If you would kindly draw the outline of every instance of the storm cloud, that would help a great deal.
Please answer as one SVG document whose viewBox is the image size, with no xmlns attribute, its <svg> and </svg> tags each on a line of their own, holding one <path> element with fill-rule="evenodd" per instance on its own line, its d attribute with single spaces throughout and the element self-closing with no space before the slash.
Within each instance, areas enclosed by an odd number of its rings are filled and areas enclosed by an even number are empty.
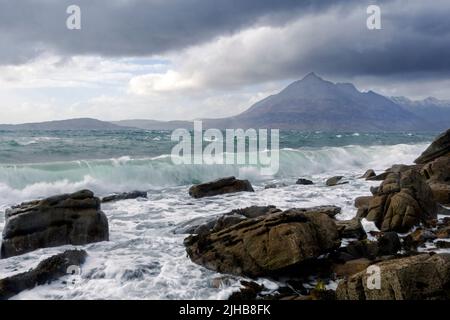
<svg viewBox="0 0 450 320">
<path fill-rule="evenodd" d="M 88 54 L 114 57 L 121 56 L 142 56 L 160 54 L 166 51 L 179 49 L 206 41 L 218 36 L 230 34 L 249 26 L 260 24 L 281 24 L 293 18 L 306 13 L 319 11 L 323 8 L 339 5 L 342 1 L 308 0 L 304 1 L 294 0 L 168 0 L 110 0 L 106 1 L 96 0 L 45 0 L 41 1 L 31 0 L 14 1 L 0 0 L 0 63 L 22 63 L 43 53 L 49 51 L 64 55 L 73 55 Z M 82 30 L 70 31 L 66 28 L 67 6 L 75 4 L 81 8 L 82 18 Z"/>
</svg>

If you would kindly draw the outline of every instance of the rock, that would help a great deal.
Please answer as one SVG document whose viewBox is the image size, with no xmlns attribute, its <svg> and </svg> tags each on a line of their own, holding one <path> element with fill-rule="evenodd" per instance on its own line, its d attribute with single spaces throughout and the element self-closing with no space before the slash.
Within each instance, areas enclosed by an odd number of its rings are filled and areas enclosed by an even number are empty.
<svg viewBox="0 0 450 320">
<path fill-rule="evenodd" d="M 343 182 L 339 182 L 345 177 L 341 176 L 334 176 L 336 177 L 332 177 L 327 180 L 326 183 L 327 186 L 333 186 L 345 184 L 350 183 L 347 181 Z"/>
<path fill-rule="evenodd" d="M 191 197 L 198 198 L 207 197 L 224 194 L 240 192 L 255 192 L 252 186 L 248 180 L 239 180 L 234 177 L 229 177 L 220 179 L 210 182 L 202 184 L 192 186 L 189 190 L 189 194 Z"/>
<path fill-rule="evenodd" d="M 327 206 L 319 206 L 307 208 L 300 208 L 290 209 L 285 212 L 290 212 L 291 210 L 295 212 L 312 213 L 323 213 L 327 215 L 331 218 L 333 218 L 337 215 L 341 213 L 341 208 L 336 206 L 329 205 Z"/>
<path fill-rule="evenodd" d="M 372 169 L 367 170 L 360 178 L 363 179 L 369 179 L 376 176 L 376 174 L 374 170 Z"/>
<path fill-rule="evenodd" d="M 446 241 L 445 241 L 439 240 L 441 241 L 436 241 L 435 244 L 437 248 L 444 249 L 449 249 L 450 247 L 450 242 Z"/>
<path fill-rule="evenodd" d="M 421 223 L 425 223 L 437 217 L 437 204 L 433 199 L 431 190 L 420 173 L 414 169 L 396 173 L 394 172 L 390 173 L 381 185 L 376 196 L 370 200 L 368 213 L 366 218 L 370 221 L 374 221 L 377 227 L 382 231 L 394 231 L 402 233 L 408 232 L 412 227 Z"/>
<path fill-rule="evenodd" d="M 434 160 L 439 157 L 446 155 L 450 155 L 450 128 L 447 131 L 439 135 L 426 150 L 422 153 L 420 157 L 415 160 L 415 164 L 424 164 Z"/>
<path fill-rule="evenodd" d="M 255 218 L 273 213 L 281 212 L 281 210 L 272 205 L 270 206 L 251 206 L 246 208 L 233 210 L 230 212 L 225 214 L 225 216 L 228 215 L 240 215 L 246 218 Z"/>
<path fill-rule="evenodd" d="M 379 191 L 379 185 L 378 187 L 372 186 L 371 188 L 370 186 L 370 191 L 372 194 L 373 195 L 377 195 Z"/>
<path fill-rule="evenodd" d="M 296 184 L 301 185 L 312 185 L 314 184 L 313 181 L 307 179 L 301 178 L 297 180 L 296 183 Z"/>
<path fill-rule="evenodd" d="M 87 254 L 84 250 L 70 250 L 44 260 L 37 265 L 37 267 L 29 271 L 0 280 L 0 300 L 8 299 L 25 290 L 31 289 L 38 285 L 47 284 L 61 277 L 68 275 L 69 267 L 73 266 L 80 267 L 85 261 Z"/>
<path fill-rule="evenodd" d="M 214 271 L 225 273 L 255 277 L 274 274 L 287 268 L 299 265 L 303 262 L 317 257 L 339 247 L 340 243 L 339 234 L 335 223 L 326 213 L 291 209 L 284 212 L 274 213 L 256 218 L 248 219 L 233 226 L 220 231 L 201 235 L 191 236 L 185 239 L 185 244 L 188 255 L 192 261 Z"/>
<path fill-rule="evenodd" d="M 264 189 L 273 189 L 277 188 L 277 185 L 274 183 L 269 184 L 265 185 Z"/>
<path fill-rule="evenodd" d="M 367 269 L 368 265 L 369 267 L 373 262 L 368 259 L 364 258 L 358 258 L 360 259 L 356 259 L 348 261 L 343 264 L 334 265 L 333 270 L 336 274 L 336 276 L 341 277 L 347 277 Z"/>
<path fill-rule="evenodd" d="M 413 232 L 406 236 L 403 240 L 403 245 L 406 251 L 416 251 L 419 246 L 421 246 L 427 242 L 432 241 L 436 239 L 436 235 L 431 231 L 426 229 L 420 228 L 418 228 Z"/>
<path fill-rule="evenodd" d="M 354 218 L 350 220 L 342 220 L 336 221 L 336 224 L 338 228 L 340 236 L 343 238 L 355 238 L 361 240 L 361 239 L 365 239 L 367 236 L 365 231 L 361 223 L 361 220 L 357 217 Z"/>
<path fill-rule="evenodd" d="M 450 238 L 450 226 L 442 226 L 444 227 L 439 227 L 435 234 L 437 239 L 438 238 L 441 239 Z"/>
<path fill-rule="evenodd" d="M 240 284 L 244 287 L 240 289 L 240 291 L 232 293 L 228 300 L 234 301 L 251 300 L 255 300 L 261 292 L 265 290 L 264 286 L 252 281 L 246 281 L 242 280 Z"/>
<path fill-rule="evenodd" d="M 202 217 L 200 218 L 195 218 L 178 226 L 174 231 L 175 234 L 202 234 L 219 231 L 238 223 L 248 218 L 253 218 L 282 211 L 273 206 L 252 206 L 246 208 L 233 210 L 219 217 L 207 218 Z"/>
<path fill-rule="evenodd" d="M 76 245 L 81 245 L 94 242 L 107 241 L 109 237 L 108 222 L 106 216 L 100 209 L 100 200 L 94 196 L 91 191 L 84 190 L 75 193 L 55 196 L 42 200 L 25 203 L 7 210 L 1 250 L 1 258 L 6 258 L 35 250 L 39 248 L 52 247 L 69 244 Z"/>
<path fill-rule="evenodd" d="M 421 172 L 425 177 L 432 191 L 434 199 L 439 203 L 445 205 L 450 205 L 450 156 L 446 156 L 444 157 L 439 157 L 423 166 Z"/>
<path fill-rule="evenodd" d="M 380 284 L 380 289 L 373 289 L 373 273 L 368 273 L 365 271 L 360 272 L 339 283 L 336 293 L 338 300 L 414 300 L 437 299 L 450 299 L 450 254 L 435 254 L 435 255 L 423 254 L 414 256 L 403 258 L 384 261 L 376 264 L 379 268 Z"/>
<path fill-rule="evenodd" d="M 361 240 L 359 241 L 354 241 L 349 244 L 345 247 L 339 249 L 339 254 L 341 257 L 342 253 L 349 255 L 351 258 L 347 260 L 350 260 L 364 258 L 371 260 L 375 260 L 379 252 L 378 243 L 376 242 L 365 240 Z"/>
<path fill-rule="evenodd" d="M 377 240 L 378 248 L 378 254 L 379 256 L 388 255 L 393 255 L 397 254 L 398 251 L 401 250 L 401 243 L 398 234 L 395 232 L 383 232 L 379 237 Z"/>
<path fill-rule="evenodd" d="M 103 199 L 102 197 L 102 203 L 106 203 L 108 202 L 126 200 L 130 199 L 143 198 L 147 198 L 147 192 L 143 191 L 132 191 L 132 192 L 116 194 L 104 197 Z"/>
<path fill-rule="evenodd" d="M 374 197 L 370 196 L 359 196 L 361 197 L 357 197 L 355 200 L 354 206 L 359 209 L 363 208 L 364 209 L 368 209 L 370 201 Z"/>
<path fill-rule="evenodd" d="M 213 228 L 217 221 L 218 217 L 197 217 L 199 218 L 194 218 L 188 221 L 184 222 L 180 224 L 175 228 L 173 232 L 176 234 L 194 234 L 207 233 Z"/>
</svg>

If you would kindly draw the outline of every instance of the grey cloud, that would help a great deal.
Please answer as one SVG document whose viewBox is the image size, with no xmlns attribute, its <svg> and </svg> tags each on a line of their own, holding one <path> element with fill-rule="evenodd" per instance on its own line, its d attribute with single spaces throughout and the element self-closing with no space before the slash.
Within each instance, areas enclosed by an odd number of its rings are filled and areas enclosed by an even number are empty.
<svg viewBox="0 0 450 320">
<path fill-rule="evenodd" d="M 21 63 L 33 58 L 45 51 L 51 51 L 61 55 L 94 54 L 106 56 L 133 56 L 159 54 L 169 50 L 176 50 L 206 41 L 218 36 L 229 34 L 258 23 L 283 23 L 295 16 L 319 10 L 323 8 L 336 5 L 346 1 L 306 0 L 170 0 L 163 1 L 159 0 L 150 1 L 140 0 L 111 0 L 107 1 L 95 0 L 26 0 L 20 1 L 0 0 L 0 37 L 1 43 L 0 64 Z M 66 8 L 72 4 L 80 5 L 82 12 L 82 31 L 68 31 L 64 25 L 67 17 Z"/>
</svg>

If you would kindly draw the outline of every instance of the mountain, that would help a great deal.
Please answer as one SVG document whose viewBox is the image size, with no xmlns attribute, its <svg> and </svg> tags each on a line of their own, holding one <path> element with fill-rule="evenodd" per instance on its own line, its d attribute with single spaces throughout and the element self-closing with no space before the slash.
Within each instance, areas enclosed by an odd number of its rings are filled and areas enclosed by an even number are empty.
<svg viewBox="0 0 450 320">
<path fill-rule="evenodd" d="M 439 100 L 435 98 L 430 97 L 423 100 L 418 100 L 414 101 L 409 99 L 405 97 L 391 97 L 391 100 L 405 109 L 426 121 L 432 123 L 436 130 L 444 130 L 448 129 L 450 122 L 450 101 L 446 100 Z"/>
<path fill-rule="evenodd" d="M 74 119 L 54 121 L 43 122 L 37 123 L 30 123 L 14 125 L 4 125 L 0 124 L 0 130 L 14 131 L 37 130 L 45 130 L 49 131 L 54 130 L 123 130 L 134 129 L 129 127 L 116 125 L 111 123 L 89 118 L 80 118 L 78 119 Z"/>
<path fill-rule="evenodd" d="M 291 84 L 279 93 L 268 97 L 250 107 L 248 110 L 236 116 L 224 119 L 216 119 L 206 120 L 206 127 L 278 128 L 283 129 L 294 129 L 308 131 L 316 130 L 329 131 L 390 131 L 423 130 L 430 126 L 417 115 L 393 102 L 389 99 L 372 91 L 366 92 L 359 92 L 352 83 L 334 83 L 324 80 L 315 74 L 311 73 L 302 79 Z"/>
<path fill-rule="evenodd" d="M 190 129 L 194 126 L 192 122 L 184 121 L 168 121 L 168 122 L 152 120 L 140 120 L 137 119 L 133 120 L 127 120 L 115 121 L 111 123 L 121 126 L 124 126 L 138 128 L 146 130 L 174 130 L 180 128 L 185 128 Z"/>
</svg>

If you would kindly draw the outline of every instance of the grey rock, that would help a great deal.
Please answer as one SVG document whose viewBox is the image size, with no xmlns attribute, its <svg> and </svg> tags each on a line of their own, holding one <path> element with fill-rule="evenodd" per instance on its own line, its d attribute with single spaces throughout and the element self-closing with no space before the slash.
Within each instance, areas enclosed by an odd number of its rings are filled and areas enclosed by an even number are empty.
<svg viewBox="0 0 450 320">
<path fill-rule="evenodd" d="M 195 198 L 209 197 L 212 196 L 231 193 L 242 192 L 255 192 L 252 186 L 248 180 L 239 180 L 234 177 L 227 177 L 210 182 L 196 185 L 192 186 L 189 190 L 189 195 Z"/>
<path fill-rule="evenodd" d="M 8 299 L 25 290 L 29 290 L 39 285 L 47 284 L 69 274 L 68 272 L 72 266 L 79 267 L 83 264 L 87 256 L 86 252 L 82 250 L 70 250 L 44 260 L 37 265 L 37 267 L 29 271 L 6 278 L 0 280 L 0 300 Z"/>
<path fill-rule="evenodd" d="M 100 209 L 100 200 L 94 196 L 92 192 L 87 190 L 83 190 L 75 193 L 55 196 L 38 201 L 27 202 L 7 210 L 5 227 L 3 231 L 3 240 L 1 248 L 1 258 L 6 258 L 35 250 L 39 248 L 52 247 L 69 244 L 76 245 L 81 245 L 94 242 L 107 241 L 109 237 L 108 222 L 106 216 Z"/>
<path fill-rule="evenodd" d="M 141 198 L 147 198 L 147 196 L 148 196 L 146 191 L 131 191 L 133 192 L 128 192 L 110 195 L 102 198 L 102 203 L 125 200 Z"/>
</svg>

